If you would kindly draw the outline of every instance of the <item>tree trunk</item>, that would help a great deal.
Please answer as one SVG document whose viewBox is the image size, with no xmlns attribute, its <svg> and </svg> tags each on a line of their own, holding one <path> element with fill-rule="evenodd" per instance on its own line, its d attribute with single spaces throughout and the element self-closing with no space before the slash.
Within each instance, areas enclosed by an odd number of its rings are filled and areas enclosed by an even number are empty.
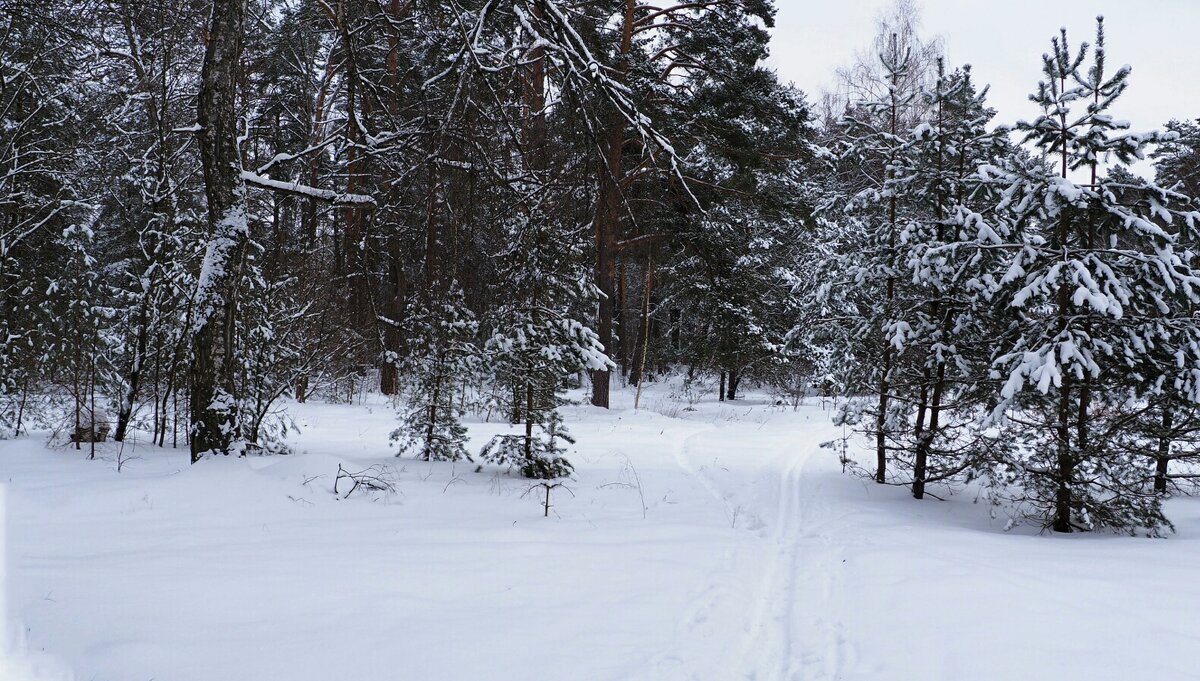
<svg viewBox="0 0 1200 681">
<path fill-rule="evenodd" d="M 594 220 L 596 256 L 596 284 L 601 294 L 598 307 L 597 334 L 608 355 L 613 355 L 613 318 L 616 299 L 615 282 L 615 268 L 617 252 L 617 233 L 620 221 L 621 171 L 625 138 L 625 121 L 619 111 L 612 111 L 609 117 L 605 159 L 600 172 L 598 197 Z M 629 55 L 632 50 L 632 38 L 636 0 L 626 0 L 618 72 L 623 75 L 627 71 Z M 608 408 L 610 403 L 610 384 L 611 372 L 607 369 L 591 371 L 593 405 Z"/>
<path fill-rule="evenodd" d="M 914 498 L 922 500 L 924 492 L 924 480 L 927 461 L 927 449 L 925 445 L 925 420 L 929 410 L 929 370 L 926 366 L 923 372 L 923 378 L 919 396 L 917 414 L 914 431 L 915 446 L 912 491 Z"/>
<path fill-rule="evenodd" d="M 380 392 L 385 395 L 395 395 L 399 393 L 399 376 L 396 364 L 388 353 L 399 353 L 402 337 L 398 324 L 402 317 L 405 287 L 402 258 L 396 236 L 391 234 L 388 245 L 389 263 L 388 283 L 384 306 L 385 313 L 390 321 L 383 323 L 382 338 L 384 347 L 380 363 Z M 389 48 L 386 60 L 388 91 L 386 99 L 386 109 L 393 122 L 398 118 L 400 93 L 398 59 L 400 47 L 400 31 L 399 26 L 402 15 L 400 0 L 390 0 L 389 10 L 393 20 L 388 40 Z M 390 188 L 392 199 L 388 204 L 394 204 L 397 193 L 393 185 L 393 179 L 385 164 L 384 186 Z"/>
<path fill-rule="evenodd" d="M 1055 509 L 1052 527 L 1055 532 L 1072 533 L 1071 516 L 1071 492 L 1070 485 L 1074 467 L 1070 449 L 1070 402 L 1069 377 L 1064 375 L 1059 397 L 1057 437 L 1057 468 L 1055 472 L 1056 491 L 1055 502 Z"/>
<path fill-rule="evenodd" d="M 297 377 L 295 388 L 296 394 L 296 398 L 299 403 L 305 403 L 308 395 L 308 390 L 309 376 L 305 374 Z"/>
<path fill-rule="evenodd" d="M 653 289 L 653 263 L 651 253 L 648 251 L 647 258 L 643 292 L 643 302 L 638 333 L 635 343 L 633 356 L 630 363 L 629 384 L 640 387 L 644 377 L 648 354 L 648 347 L 651 329 L 650 306 Z"/>
<path fill-rule="evenodd" d="M 1071 485 L 1074 469 L 1074 461 L 1071 449 L 1071 398 L 1073 383 L 1071 374 L 1064 371 L 1058 396 L 1056 437 L 1057 443 L 1057 466 L 1054 477 L 1056 485 L 1055 510 L 1052 527 L 1055 532 L 1072 533 L 1071 514 Z M 1065 329 L 1069 312 L 1070 294 L 1065 283 L 1060 285 L 1057 295 L 1058 314 Z"/>
<path fill-rule="evenodd" d="M 228 454 L 237 429 L 236 402 L 233 393 L 232 357 L 234 342 L 236 299 L 248 231 L 244 181 L 241 176 L 242 164 L 238 153 L 235 103 L 237 75 L 242 48 L 245 14 L 245 0 L 214 0 L 198 99 L 199 146 L 205 181 L 210 234 L 196 293 L 196 315 L 192 330 L 193 358 L 191 408 L 191 455 L 193 463 L 206 453 Z"/>
<path fill-rule="evenodd" d="M 134 354 L 132 360 L 125 393 L 122 397 L 113 439 L 119 442 L 124 441 L 138 393 L 147 349 L 149 332 L 149 320 L 150 290 L 145 290 L 139 309 L 137 333 L 134 346 Z"/>
<path fill-rule="evenodd" d="M 646 365 L 650 335 L 651 322 L 650 315 L 650 305 L 654 282 L 653 251 L 649 249 L 647 253 L 646 272 L 644 286 L 643 306 L 641 320 L 641 336 L 639 340 L 640 350 L 635 359 L 636 363 L 637 379 L 631 382 L 636 385 L 636 390 L 634 406 L 636 411 L 639 405 L 642 388 L 642 383 L 645 378 Z"/>
<path fill-rule="evenodd" d="M 631 357 L 635 351 L 631 350 L 629 342 L 631 325 L 629 321 L 627 293 L 628 285 L 626 268 L 623 263 L 617 263 L 616 286 L 617 286 L 616 317 L 614 321 L 615 344 L 613 349 L 615 354 L 614 358 L 620 368 L 620 371 L 626 375 L 633 371 L 632 367 L 633 361 Z"/>
<path fill-rule="evenodd" d="M 346 142 L 347 167 L 346 194 L 354 194 L 359 191 L 361 182 L 366 175 L 364 156 L 361 151 L 362 127 L 359 114 L 360 105 L 365 109 L 366 99 L 358 97 L 361 89 L 357 60 L 349 26 L 348 5 L 340 2 L 338 21 L 343 50 L 346 84 Z M 361 204 L 349 203 L 342 210 L 343 231 L 342 238 L 348 288 L 348 301 L 352 318 L 355 324 L 361 328 L 376 322 L 371 319 L 365 257 L 365 212 Z"/>
<path fill-rule="evenodd" d="M 1059 392 L 1057 435 L 1057 457 L 1055 509 L 1052 528 L 1057 532 L 1068 533 L 1072 532 L 1071 515 L 1071 485 L 1074 469 L 1070 438 L 1072 376 L 1064 371 Z M 1059 284 L 1057 295 L 1057 315 L 1061 332 L 1068 328 L 1070 317 L 1070 292 L 1067 287 L 1067 282 Z M 1061 177 L 1065 180 L 1068 176 L 1068 160 L 1069 150 L 1067 132 L 1068 128 L 1066 110 L 1060 114 L 1062 124 L 1061 155 Z M 1069 216 L 1064 212 L 1060 218 L 1057 233 L 1058 246 L 1062 249 L 1064 262 L 1067 258 L 1067 249 L 1070 233 Z M 1062 81 L 1062 92 L 1066 90 L 1065 76 Z"/>
<path fill-rule="evenodd" d="M 599 201 L 595 218 L 596 283 L 600 293 L 598 304 L 597 335 L 607 354 L 614 355 L 614 336 L 613 327 L 616 292 L 615 288 L 616 236 L 619 220 L 620 190 L 617 175 L 620 171 L 624 133 L 619 116 L 615 114 L 609 138 L 606 163 L 600 174 Z M 592 370 L 592 405 L 607 408 L 610 403 L 610 369 Z"/>
<path fill-rule="evenodd" d="M 1154 481 L 1154 491 L 1159 494 L 1166 494 L 1168 487 L 1168 469 L 1171 458 L 1170 453 L 1172 422 L 1172 413 L 1170 407 L 1164 405 L 1162 409 L 1161 422 L 1162 429 L 1158 438 L 1158 443 L 1156 461 L 1156 469 Z"/>
<path fill-rule="evenodd" d="M 917 499 L 923 499 L 927 478 L 928 460 L 934 444 L 940 430 L 940 418 L 945 385 L 945 363 L 939 363 L 935 375 L 933 390 L 929 408 L 929 418 L 927 428 L 918 440 L 914 471 L 913 496 Z"/>
<path fill-rule="evenodd" d="M 525 413 L 524 460 L 531 463 L 533 459 L 533 433 L 535 422 L 534 385 L 531 375 L 525 386 Z"/>
<path fill-rule="evenodd" d="M 682 348 L 681 325 L 682 327 L 682 309 L 675 308 L 670 310 L 670 326 L 669 337 L 671 349 L 677 354 L 681 352 Z"/>
<path fill-rule="evenodd" d="M 890 373 L 891 355 L 890 350 L 885 350 L 884 355 L 885 359 L 883 369 L 881 373 L 878 391 L 878 411 L 876 415 L 876 425 L 875 429 L 877 464 L 875 479 L 877 483 L 883 484 L 886 480 L 887 453 L 886 442 L 886 432 L 888 401 L 888 392 L 889 388 L 888 377 Z"/>
<path fill-rule="evenodd" d="M 727 390 L 726 399 L 732 401 L 736 399 L 736 398 L 741 376 L 738 367 L 733 367 L 728 372 L 729 376 L 727 386 Z"/>
</svg>

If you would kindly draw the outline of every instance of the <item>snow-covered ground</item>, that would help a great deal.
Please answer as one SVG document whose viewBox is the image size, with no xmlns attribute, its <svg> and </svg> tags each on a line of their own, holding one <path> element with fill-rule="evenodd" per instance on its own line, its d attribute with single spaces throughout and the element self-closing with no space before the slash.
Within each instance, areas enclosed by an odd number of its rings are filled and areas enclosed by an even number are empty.
<svg viewBox="0 0 1200 681">
<path fill-rule="evenodd" d="M 576 478 L 553 492 L 551 517 L 542 518 L 541 489 L 494 469 L 393 458 L 387 441 L 396 413 L 382 401 L 361 405 L 292 405 L 299 424 L 298 456 L 211 460 L 189 467 L 185 452 L 125 445 L 129 459 L 118 474 L 111 442 L 93 462 L 71 448 L 46 448 L 44 436 L 0 443 L 0 481 L 8 482 L 7 611 L 33 653 L 53 656 L 83 680 L 262 681 L 409 679 L 425 681 L 636 680 L 767 681 L 833 679 L 1078 681 L 1200 678 L 1200 502 L 1174 500 L 1168 508 L 1179 534 L 1162 541 L 1101 535 L 1041 536 L 1027 528 L 1009 531 L 969 494 L 915 503 L 901 488 L 882 488 L 843 474 L 835 453 L 818 445 L 838 434 L 819 405 L 779 409 L 765 400 L 701 403 L 691 412 L 661 389 L 648 391 L 636 413 L 626 392 L 612 412 L 575 406 L 566 413 L 577 440 Z M 358 470 L 378 463 L 393 469 L 398 492 L 336 498 L 331 490 L 339 465 Z M 472 423 L 476 450 L 497 425 Z"/>
</svg>

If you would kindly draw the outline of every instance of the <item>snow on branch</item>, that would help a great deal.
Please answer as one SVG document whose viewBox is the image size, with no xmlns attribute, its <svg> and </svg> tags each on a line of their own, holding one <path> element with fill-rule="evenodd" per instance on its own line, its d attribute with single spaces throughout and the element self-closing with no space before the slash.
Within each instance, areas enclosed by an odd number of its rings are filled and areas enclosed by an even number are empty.
<svg viewBox="0 0 1200 681">
<path fill-rule="evenodd" d="M 243 170 L 240 175 L 244 181 L 250 185 L 314 199 L 338 205 L 377 205 L 373 197 L 364 194 L 342 193 L 313 187 L 295 182 L 288 182 L 276 180 Z"/>
</svg>

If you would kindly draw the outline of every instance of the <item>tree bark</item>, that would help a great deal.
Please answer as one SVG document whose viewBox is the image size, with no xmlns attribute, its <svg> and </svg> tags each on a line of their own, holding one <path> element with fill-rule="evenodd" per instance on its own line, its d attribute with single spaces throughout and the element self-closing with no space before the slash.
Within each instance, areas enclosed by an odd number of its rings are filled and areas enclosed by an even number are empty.
<svg viewBox="0 0 1200 681">
<path fill-rule="evenodd" d="M 362 126 L 358 111 L 366 101 L 358 96 L 361 88 L 357 61 L 349 25 L 348 5 L 340 3 L 338 21 L 346 70 L 346 112 L 347 170 L 346 193 L 351 196 L 359 191 L 361 182 L 366 175 L 362 145 Z M 368 282 L 365 269 L 364 246 L 366 237 L 365 224 L 365 212 L 360 204 L 348 203 L 342 208 L 342 239 L 348 289 L 348 300 L 352 319 L 360 328 L 372 322 L 367 288 Z"/>
<path fill-rule="evenodd" d="M 208 205 L 209 239 L 197 287 L 195 320 L 192 329 L 191 455 L 193 463 L 206 453 L 229 454 L 237 429 L 236 401 L 233 394 L 233 362 L 236 298 L 248 233 L 244 180 L 241 176 L 242 164 L 238 152 L 235 102 L 237 75 L 242 48 L 245 16 L 245 0 L 214 0 L 198 99 L 199 145 Z"/>
<path fill-rule="evenodd" d="M 388 251 L 389 255 L 389 272 L 383 309 L 392 323 L 384 322 L 382 336 L 384 345 L 380 365 L 380 392 L 385 395 L 396 395 L 400 392 L 399 372 L 395 361 L 386 353 L 399 353 L 404 340 L 398 323 L 403 318 L 405 297 L 407 291 L 402 254 L 395 234 L 389 237 Z M 387 111 L 394 122 L 399 116 L 399 70 L 398 61 L 400 46 L 400 31 L 394 24 L 389 36 L 389 50 L 386 61 L 389 90 L 387 100 Z M 402 15 L 400 0 L 390 0 L 390 12 L 397 25 Z M 383 183 L 392 193 L 396 193 L 389 172 Z"/>
<path fill-rule="evenodd" d="M 143 291 L 143 296 L 139 309 L 134 351 L 125 391 L 119 409 L 117 421 L 113 440 L 119 442 L 124 441 L 140 386 L 144 362 L 147 351 L 149 331 L 149 319 L 150 291 Z"/>
<path fill-rule="evenodd" d="M 1069 371 L 1063 373 L 1058 399 L 1057 456 L 1055 510 L 1052 527 L 1055 532 L 1072 533 L 1071 514 L 1071 484 L 1075 465 L 1070 442 L 1072 376 Z M 1070 292 L 1065 281 L 1059 284 L 1056 302 L 1060 333 L 1066 331 L 1070 322 Z M 1063 254 L 1063 261 L 1068 260 L 1067 250 L 1071 229 L 1069 216 L 1064 212 L 1059 220 L 1057 240 Z M 1060 115 L 1063 130 L 1061 144 L 1062 165 L 1060 175 L 1065 180 L 1068 176 L 1068 157 L 1067 116 L 1065 109 Z M 1062 91 L 1066 90 L 1066 80 L 1064 76 L 1061 83 Z"/>
<path fill-rule="evenodd" d="M 929 407 L 929 419 L 927 429 L 919 436 L 914 468 L 913 496 L 917 499 L 923 499 L 927 477 L 928 460 L 941 427 L 940 420 L 944 390 L 946 382 L 945 375 L 945 363 L 939 363 L 935 375 L 935 380 Z"/>
<path fill-rule="evenodd" d="M 1171 408 L 1164 405 L 1162 409 L 1161 422 L 1162 429 L 1158 438 L 1158 444 L 1156 460 L 1156 469 L 1154 481 L 1154 491 L 1159 494 L 1166 494 L 1168 487 L 1168 471 L 1171 458 L 1170 454 L 1171 432 L 1173 426 Z"/>
<path fill-rule="evenodd" d="M 636 384 L 635 411 L 638 407 L 642 390 L 642 383 L 645 377 L 646 363 L 648 355 L 648 348 L 650 336 L 650 305 L 654 281 L 653 250 L 647 252 L 646 272 L 644 286 L 643 306 L 641 320 L 641 332 L 638 345 L 639 349 L 635 356 L 636 380 L 631 379 L 631 383 Z"/>
<path fill-rule="evenodd" d="M 608 355 L 613 355 L 613 321 L 616 298 L 615 283 L 615 270 L 617 251 L 617 233 L 620 220 L 621 170 L 625 140 L 625 121 L 619 111 L 612 111 L 609 117 L 605 159 L 600 173 L 597 203 L 594 219 L 596 258 L 596 284 L 601 294 L 598 307 L 597 334 Z M 627 71 L 629 56 L 632 50 L 632 37 L 636 0 L 626 0 L 619 60 L 617 71 L 622 75 Z M 591 371 L 593 405 L 608 408 L 610 403 L 610 384 L 611 372 L 607 369 Z"/>
</svg>

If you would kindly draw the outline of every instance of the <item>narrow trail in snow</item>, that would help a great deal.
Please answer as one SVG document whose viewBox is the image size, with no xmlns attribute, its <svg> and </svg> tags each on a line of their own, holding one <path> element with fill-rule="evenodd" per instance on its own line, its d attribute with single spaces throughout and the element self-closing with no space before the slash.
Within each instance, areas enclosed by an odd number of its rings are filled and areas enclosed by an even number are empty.
<svg viewBox="0 0 1200 681">
<path fill-rule="evenodd" d="M 697 637 L 708 636 L 712 644 L 718 646 L 723 643 L 716 610 L 730 598 L 730 589 L 720 573 L 730 567 L 735 557 L 733 548 L 729 548 L 723 553 L 718 569 L 703 582 L 689 607 L 684 612 L 678 624 L 676 645 L 669 649 L 660 651 L 648 660 L 644 673 L 634 676 L 636 680 L 657 681 L 677 680 L 696 681 L 707 681 L 710 670 L 686 652 Z M 711 437 L 719 430 L 713 424 L 702 424 L 697 428 L 676 436 L 670 446 L 675 463 L 690 479 L 695 481 L 719 506 L 725 516 L 736 518 L 736 510 L 715 483 L 694 466 L 687 455 L 690 442 L 702 436 Z"/>
<path fill-rule="evenodd" d="M 805 473 L 807 465 L 821 453 L 817 441 L 798 447 L 792 442 L 793 429 L 787 425 L 770 427 L 764 424 L 761 438 L 747 438 L 744 431 L 724 433 L 720 428 L 681 439 L 676 454 L 682 468 L 701 482 L 735 519 L 742 512 L 750 530 L 765 529 L 756 563 L 761 563 L 757 584 L 743 592 L 748 599 L 736 610 L 747 614 L 740 626 L 740 642 L 733 635 L 729 637 L 724 678 L 752 681 L 800 681 L 838 679 L 846 654 L 845 638 L 833 602 L 840 587 L 840 550 L 834 538 L 822 533 L 818 510 L 823 502 L 818 486 Z M 691 464 L 688 448 L 700 434 L 706 434 L 705 448 L 726 448 L 745 460 L 762 462 L 757 469 L 739 471 L 752 477 L 741 482 L 745 490 L 724 490 L 719 482 Z M 760 454 L 773 451 L 764 461 Z M 729 622 L 727 631 L 738 624 Z"/>
<path fill-rule="evenodd" d="M 792 619 L 794 614 L 796 582 L 799 577 L 799 537 L 803 520 L 799 512 L 799 482 L 808 454 L 798 456 L 781 453 L 776 458 L 781 464 L 778 487 L 777 507 L 767 549 L 767 560 L 757 592 L 751 617 L 746 626 L 741 649 L 735 664 L 742 665 L 741 676 L 750 681 L 784 681 L 793 656 Z"/>
</svg>

